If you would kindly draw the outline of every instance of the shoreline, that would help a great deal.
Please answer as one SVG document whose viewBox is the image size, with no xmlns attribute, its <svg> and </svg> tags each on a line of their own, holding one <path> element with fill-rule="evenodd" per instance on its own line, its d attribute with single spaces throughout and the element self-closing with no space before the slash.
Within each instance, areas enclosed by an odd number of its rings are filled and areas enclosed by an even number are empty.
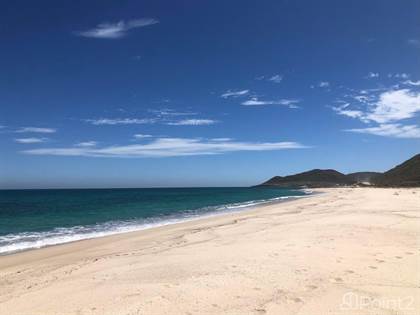
<svg viewBox="0 0 420 315">
<path fill-rule="evenodd" d="M 148 223 L 139 223 L 138 225 L 126 226 L 127 230 L 109 230 L 80 234 L 80 238 L 66 240 L 61 242 L 46 244 L 45 245 L 28 247 L 20 249 L 5 251 L 0 251 L 0 257 L 33 250 L 37 250 L 48 247 L 57 246 L 88 240 L 128 233 L 139 232 L 161 227 L 204 219 L 208 219 L 229 214 L 239 213 L 245 211 L 249 211 L 260 207 L 288 202 L 312 196 L 318 194 L 311 191 L 305 195 L 299 196 L 281 196 L 266 200 L 252 200 L 247 202 L 239 203 L 232 207 L 221 210 L 217 209 L 226 206 L 230 206 L 235 204 L 230 204 L 217 206 L 214 210 L 206 213 L 200 213 L 188 216 L 168 218 L 163 219 L 159 221 Z M 45 237 L 44 242 L 50 239 L 46 238 Z M 16 244 L 12 244 L 11 247 L 16 246 Z M 305 192 L 306 189 L 299 189 Z M 108 223 L 109 222 L 104 222 L 101 224 Z"/>
<path fill-rule="evenodd" d="M 127 233 L 86 240 L 21 252 L 0 257 L 0 314 L 12 315 L 16 314 L 47 315 L 59 314 L 126 315 L 151 314 L 323 314 L 383 314 L 395 312 L 411 315 L 420 307 L 420 237 L 420 189 L 337 188 L 316 190 L 328 192 L 291 201 L 259 206 L 249 210 Z M 342 309 L 346 293 L 383 301 L 390 301 L 389 305 L 368 304 L 361 309 Z M 410 302 L 396 309 L 391 302 L 397 299 Z"/>
</svg>

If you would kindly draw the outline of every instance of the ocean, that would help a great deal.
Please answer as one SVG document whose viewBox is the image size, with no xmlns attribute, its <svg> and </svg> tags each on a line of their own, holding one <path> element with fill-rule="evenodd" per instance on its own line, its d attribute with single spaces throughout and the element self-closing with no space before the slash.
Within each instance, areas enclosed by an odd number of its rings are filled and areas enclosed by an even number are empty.
<svg viewBox="0 0 420 315">
<path fill-rule="evenodd" d="M 254 187 L 256 188 L 156 188 L 134 189 L 59 189 L 37 190 L 0 190 L 0 254 L 4 254 L 63 243 L 150 228 L 228 212 L 240 211 L 256 205 L 306 196 L 308 193 L 302 190 L 295 190 L 280 188 Z"/>
</svg>

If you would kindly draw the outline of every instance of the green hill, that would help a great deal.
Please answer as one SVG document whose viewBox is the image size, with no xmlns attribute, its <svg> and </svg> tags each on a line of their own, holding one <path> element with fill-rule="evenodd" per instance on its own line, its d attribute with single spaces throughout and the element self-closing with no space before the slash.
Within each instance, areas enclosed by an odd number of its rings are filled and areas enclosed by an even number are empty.
<svg viewBox="0 0 420 315">
<path fill-rule="evenodd" d="M 379 176 L 374 179 L 374 183 L 376 186 L 387 187 L 420 187 L 420 154 L 415 155 L 415 156 L 401 164 L 386 172 Z"/>
<path fill-rule="evenodd" d="M 335 187 L 352 185 L 360 183 L 369 183 L 372 185 L 380 187 L 420 187 L 420 153 L 410 159 L 390 170 L 384 173 L 372 172 L 361 172 L 351 173 L 346 175 L 335 170 L 331 169 L 322 170 L 318 169 L 287 176 L 275 176 L 258 186 L 296 187 L 307 187 L 311 188 L 324 187 Z"/>
<path fill-rule="evenodd" d="M 345 175 L 335 170 L 329 169 L 325 170 L 317 169 L 293 175 L 285 176 L 286 177 L 276 176 L 260 185 L 261 186 L 267 186 L 290 187 L 309 187 L 313 188 L 318 187 L 333 187 L 345 185 L 350 185 L 355 183 Z"/>
</svg>

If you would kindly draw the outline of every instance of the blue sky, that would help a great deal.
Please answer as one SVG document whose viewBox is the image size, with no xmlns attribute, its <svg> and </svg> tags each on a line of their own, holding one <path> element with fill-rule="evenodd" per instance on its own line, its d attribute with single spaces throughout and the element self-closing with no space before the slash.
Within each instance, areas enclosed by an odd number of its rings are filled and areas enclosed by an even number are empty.
<svg viewBox="0 0 420 315">
<path fill-rule="evenodd" d="M 0 33 L 2 40 L 0 64 L 0 139 L 2 147 L 0 159 L 0 188 L 214 186 L 240 186 L 256 184 L 275 175 L 283 175 L 315 168 L 333 168 L 343 172 L 387 170 L 420 151 L 420 2 L 416 1 L 159 1 L 102 1 L 15 1 L 2 4 L 0 15 Z"/>
</svg>

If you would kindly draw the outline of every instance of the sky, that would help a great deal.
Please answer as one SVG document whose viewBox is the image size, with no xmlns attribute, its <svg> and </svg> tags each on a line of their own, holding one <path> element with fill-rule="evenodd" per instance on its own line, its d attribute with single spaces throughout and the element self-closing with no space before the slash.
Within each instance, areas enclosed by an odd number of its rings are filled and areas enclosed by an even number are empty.
<svg viewBox="0 0 420 315">
<path fill-rule="evenodd" d="M 0 189 L 23 188 L 248 186 L 257 184 L 275 175 L 285 175 L 316 168 L 335 169 L 344 173 L 359 171 L 385 171 L 420 152 L 420 2 L 416 0 L 320 1 L 304 0 L 178 1 L 20 1 L 3 2 L 0 12 Z"/>
</svg>

